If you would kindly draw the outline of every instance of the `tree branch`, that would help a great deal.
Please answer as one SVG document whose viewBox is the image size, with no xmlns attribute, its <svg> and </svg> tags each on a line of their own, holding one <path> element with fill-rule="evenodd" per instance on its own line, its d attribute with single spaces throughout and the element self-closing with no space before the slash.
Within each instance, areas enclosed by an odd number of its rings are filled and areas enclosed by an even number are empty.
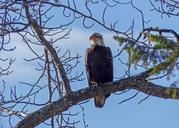
<svg viewBox="0 0 179 128">
<path fill-rule="evenodd" d="M 0 109 L 1 112 L 9 113 L 7 114 L 12 115 L 16 115 L 21 117 L 25 117 L 23 118 L 27 117 L 27 114 L 25 112 L 19 111 L 14 111 L 10 109 L 2 107 Z"/>
<path fill-rule="evenodd" d="M 153 75 L 155 75 L 155 74 L 164 70 L 169 66 L 171 65 L 171 62 L 163 61 L 165 62 L 162 62 L 154 66 L 145 72 L 141 73 L 140 76 L 144 79 L 145 79 Z M 155 70 L 156 69 L 158 70 Z"/>
<path fill-rule="evenodd" d="M 49 52 L 55 64 L 55 65 L 59 71 L 62 79 L 62 81 L 66 90 L 66 93 L 69 94 L 71 93 L 71 89 L 69 81 L 67 76 L 63 67 L 63 65 L 60 60 L 56 52 L 56 51 L 50 43 L 45 39 L 44 34 L 42 29 L 35 20 L 34 21 L 30 15 L 29 9 L 27 3 L 27 1 L 25 0 L 23 0 L 23 2 L 25 9 L 26 14 L 28 21 L 32 27 L 35 31 L 38 37 L 41 41 L 42 45 L 46 46 L 45 47 Z"/>
<path fill-rule="evenodd" d="M 175 99 L 179 100 L 179 88 L 176 88 L 164 87 L 147 81 L 140 75 L 136 76 L 132 77 L 126 78 L 112 82 L 106 83 L 102 85 L 97 87 L 88 88 L 81 89 L 75 92 L 73 92 L 69 95 L 67 95 L 60 99 L 30 114 L 20 122 L 17 124 L 15 128 L 32 128 L 38 125 L 49 118 L 59 114 L 71 107 L 81 102 L 90 98 L 96 97 L 97 95 L 113 93 L 118 91 L 122 91 L 126 89 L 134 89 L 144 93 L 148 95 L 154 96 L 167 99 Z"/>
<path fill-rule="evenodd" d="M 176 38 L 178 42 L 179 40 L 179 34 L 175 31 L 171 29 L 163 29 L 148 27 L 150 28 L 146 28 L 142 31 L 148 31 L 148 32 L 152 31 L 162 33 L 170 33 L 174 35 Z"/>
</svg>

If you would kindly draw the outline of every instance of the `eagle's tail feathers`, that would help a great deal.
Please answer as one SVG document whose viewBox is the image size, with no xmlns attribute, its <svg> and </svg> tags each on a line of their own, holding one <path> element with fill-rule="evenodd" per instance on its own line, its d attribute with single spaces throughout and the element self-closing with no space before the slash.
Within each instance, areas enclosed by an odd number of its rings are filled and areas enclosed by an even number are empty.
<svg viewBox="0 0 179 128">
<path fill-rule="evenodd" d="M 105 103 L 106 97 L 105 95 L 100 95 L 102 96 L 98 96 L 94 98 L 94 102 L 96 107 L 101 108 L 103 107 Z"/>
</svg>

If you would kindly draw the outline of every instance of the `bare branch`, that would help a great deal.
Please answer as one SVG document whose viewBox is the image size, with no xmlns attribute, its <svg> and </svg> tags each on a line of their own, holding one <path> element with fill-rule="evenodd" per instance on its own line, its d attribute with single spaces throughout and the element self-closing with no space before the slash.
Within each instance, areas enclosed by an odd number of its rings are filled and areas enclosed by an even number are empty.
<svg viewBox="0 0 179 128">
<path fill-rule="evenodd" d="M 30 15 L 29 10 L 27 3 L 27 2 L 28 1 L 24 0 L 23 1 L 25 8 L 27 17 L 30 24 L 31 24 L 33 28 L 36 32 L 38 36 L 38 37 L 41 41 L 41 42 L 50 53 L 55 63 L 57 68 L 59 69 L 60 74 L 62 78 L 63 83 L 65 87 L 67 95 L 68 94 L 70 94 L 71 90 L 71 88 L 69 82 L 68 77 L 67 77 L 62 64 L 58 57 L 58 56 L 55 50 L 49 42 L 45 39 L 43 35 L 43 31 L 39 25 L 38 26 L 37 22 L 32 19 Z"/>
</svg>

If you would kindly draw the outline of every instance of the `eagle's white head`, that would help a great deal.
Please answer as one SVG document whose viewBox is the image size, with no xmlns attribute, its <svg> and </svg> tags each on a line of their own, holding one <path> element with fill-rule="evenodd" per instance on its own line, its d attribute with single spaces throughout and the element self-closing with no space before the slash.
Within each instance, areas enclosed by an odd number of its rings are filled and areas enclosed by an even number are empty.
<svg viewBox="0 0 179 128">
<path fill-rule="evenodd" d="M 96 45 L 105 47 L 103 40 L 103 38 L 101 34 L 97 33 L 93 33 L 90 37 L 89 39 L 92 46 L 93 44 L 93 46 Z"/>
</svg>

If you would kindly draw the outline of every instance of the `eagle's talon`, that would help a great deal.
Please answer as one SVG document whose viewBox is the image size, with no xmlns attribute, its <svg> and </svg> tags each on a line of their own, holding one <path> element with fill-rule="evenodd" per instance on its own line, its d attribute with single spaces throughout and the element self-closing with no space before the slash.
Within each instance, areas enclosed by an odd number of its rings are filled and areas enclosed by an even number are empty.
<svg viewBox="0 0 179 128">
<path fill-rule="evenodd" d="M 97 82 L 93 81 L 91 81 L 91 85 L 94 86 L 98 86 Z"/>
</svg>

